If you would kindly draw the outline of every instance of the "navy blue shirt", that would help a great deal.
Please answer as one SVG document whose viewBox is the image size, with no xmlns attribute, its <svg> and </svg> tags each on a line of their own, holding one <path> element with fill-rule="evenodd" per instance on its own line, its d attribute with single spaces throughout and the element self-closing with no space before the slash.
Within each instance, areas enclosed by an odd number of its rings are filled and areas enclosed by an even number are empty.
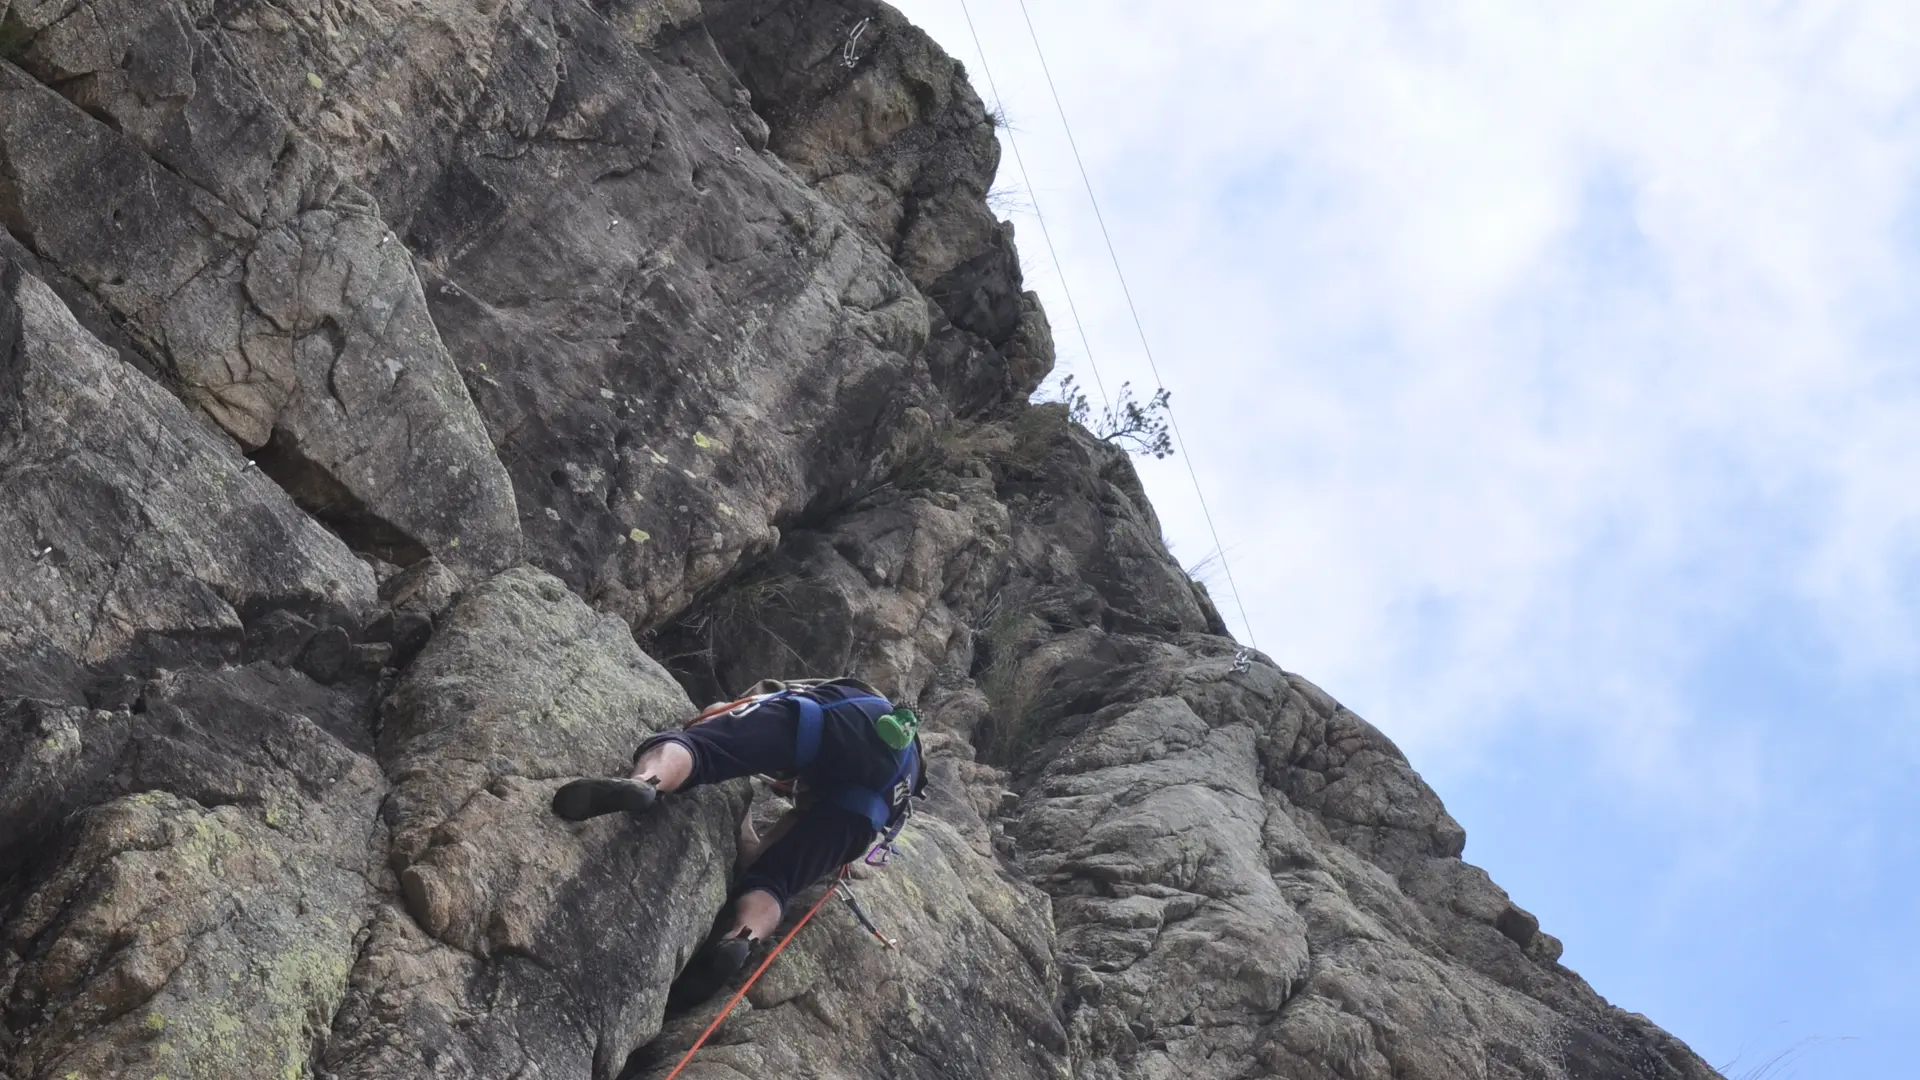
<svg viewBox="0 0 1920 1080">
<path fill-rule="evenodd" d="M 874 824 L 866 817 L 835 804 L 827 795 L 837 787 L 856 787 L 899 795 L 892 803 L 898 810 L 906 795 L 890 791 L 906 752 L 891 749 L 880 737 L 873 721 L 893 708 L 883 700 L 859 703 L 848 699 L 878 696 L 865 689 L 842 683 L 830 683 L 804 691 L 823 706 L 821 745 L 813 763 L 800 777 L 815 797 L 789 832 L 767 848 L 736 882 L 735 893 L 761 889 L 782 902 L 864 854 L 875 840 Z M 726 712 L 692 727 L 655 736 L 640 748 L 665 740 L 686 747 L 695 762 L 685 789 L 757 774 L 790 777 L 795 773 L 799 709 L 792 700 L 780 699 L 760 704 L 737 715 Z M 909 781 L 911 790 L 918 790 L 924 773 L 924 762 Z"/>
<path fill-rule="evenodd" d="M 813 764 L 803 772 L 804 782 L 817 789 L 851 785 L 880 791 L 888 788 L 898 770 L 903 752 L 894 750 L 881 739 L 874 721 L 892 710 L 892 704 L 855 686 L 830 683 L 805 692 L 824 707 L 820 750 Z M 782 702 L 790 710 L 796 707 Z"/>
</svg>

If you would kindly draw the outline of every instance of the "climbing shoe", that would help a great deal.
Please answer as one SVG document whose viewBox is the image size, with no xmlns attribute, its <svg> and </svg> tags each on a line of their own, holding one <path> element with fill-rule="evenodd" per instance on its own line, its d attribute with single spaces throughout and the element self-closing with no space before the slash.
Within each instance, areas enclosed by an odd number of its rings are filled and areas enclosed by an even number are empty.
<svg viewBox="0 0 1920 1080">
<path fill-rule="evenodd" d="M 570 821 L 579 821 L 624 810 L 637 815 L 651 808 L 658 799 L 658 791 L 652 783 L 629 779 L 611 778 L 584 778 L 569 782 L 558 790 L 552 799 L 552 810 L 558 816 Z"/>
<path fill-rule="evenodd" d="M 672 1010 L 683 1010 L 697 1005 L 711 998 L 727 985 L 744 966 L 751 950 L 752 940 L 745 937 L 734 937 L 708 944 L 694 957 L 670 988 L 667 1007 Z"/>
</svg>

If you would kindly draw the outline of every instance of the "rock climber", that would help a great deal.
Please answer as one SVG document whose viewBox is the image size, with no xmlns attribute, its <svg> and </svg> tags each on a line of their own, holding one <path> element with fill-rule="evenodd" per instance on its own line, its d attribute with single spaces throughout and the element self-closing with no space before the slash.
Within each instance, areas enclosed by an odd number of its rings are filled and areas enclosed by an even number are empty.
<svg viewBox="0 0 1920 1080">
<path fill-rule="evenodd" d="M 742 830 L 742 870 L 729 899 L 732 917 L 689 963 L 670 990 L 669 1007 L 682 1008 L 710 998 L 742 968 L 755 943 L 771 936 L 782 920 L 788 900 L 869 851 L 881 834 L 889 844 L 904 822 L 912 798 L 925 794 L 925 768 L 918 741 L 918 718 L 857 679 L 762 681 L 748 697 L 710 709 L 685 728 L 653 735 L 638 746 L 628 778 L 579 778 L 559 788 L 551 802 L 554 814 L 573 822 L 619 811 L 640 815 L 657 803 L 661 794 L 758 774 L 776 780 L 776 790 L 792 793 L 796 804 L 759 840 L 748 823 Z"/>
</svg>

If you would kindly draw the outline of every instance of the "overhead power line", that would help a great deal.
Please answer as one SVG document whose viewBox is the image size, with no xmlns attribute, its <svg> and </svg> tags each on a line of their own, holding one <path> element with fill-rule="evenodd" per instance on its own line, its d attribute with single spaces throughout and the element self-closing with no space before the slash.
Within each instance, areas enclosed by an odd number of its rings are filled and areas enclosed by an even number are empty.
<svg viewBox="0 0 1920 1080">
<path fill-rule="evenodd" d="M 1110 232 L 1100 207 L 1025 0 L 1019 0 L 1021 12 L 1106 246 L 1149 367 L 1159 388 L 1165 387 Z M 1167 405 L 1167 415 L 1174 440 L 1183 459 L 1243 623 L 1249 644 L 1257 648 L 1257 640 L 1225 548 L 1173 409 Z M 1035 207 L 1051 256 L 1097 382 L 1099 377 L 1090 346 L 1067 285 L 1065 273 L 1039 207 L 1039 198 L 1028 176 L 1010 127 L 1006 136 Z M 981 41 L 965 0 L 960 0 L 993 96 L 1005 106 L 989 70 Z"/>
<path fill-rule="evenodd" d="M 977 31 L 974 25 L 966 0 L 960 0 L 989 88 L 1000 110 L 998 116 L 1001 129 L 1005 134 L 1025 186 L 1033 203 L 1033 208 L 1071 314 L 1104 407 L 1112 408 L 1109 400 L 1076 306 L 1060 259 L 1039 204 L 1038 197 L 1025 168 L 1011 125 L 1007 121 L 1004 100 L 998 92 Z"/>
</svg>

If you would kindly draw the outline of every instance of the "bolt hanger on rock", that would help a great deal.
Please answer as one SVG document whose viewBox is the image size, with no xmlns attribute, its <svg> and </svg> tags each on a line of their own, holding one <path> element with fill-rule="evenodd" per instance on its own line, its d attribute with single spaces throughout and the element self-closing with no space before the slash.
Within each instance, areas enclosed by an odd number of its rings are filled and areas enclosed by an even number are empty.
<svg viewBox="0 0 1920 1080">
<path fill-rule="evenodd" d="M 872 21 L 871 16 L 860 20 L 851 31 L 843 47 L 842 58 L 843 65 L 849 70 L 854 69 L 862 58 L 858 51 L 858 45 L 861 38 L 869 27 Z"/>
</svg>

